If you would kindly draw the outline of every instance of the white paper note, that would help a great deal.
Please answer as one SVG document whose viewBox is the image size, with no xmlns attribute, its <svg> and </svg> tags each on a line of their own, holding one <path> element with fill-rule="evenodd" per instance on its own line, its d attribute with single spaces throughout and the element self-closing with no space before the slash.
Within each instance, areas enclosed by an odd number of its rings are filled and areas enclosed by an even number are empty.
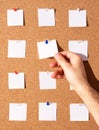
<svg viewBox="0 0 99 130">
<path fill-rule="evenodd" d="M 39 103 L 39 120 L 44 121 L 56 121 L 56 116 L 57 104 L 55 103 L 49 103 L 49 104 L 48 106 L 46 102 L 44 103 Z"/>
<path fill-rule="evenodd" d="M 84 104 L 78 103 L 80 104 L 70 104 L 70 121 L 89 121 L 89 112 L 87 108 Z"/>
<path fill-rule="evenodd" d="M 55 14 L 54 9 L 49 9 L 45 8 L 47 9 L 38 9 L 38 20 L 39 26 L 55 26 Z"/>
<path fill-rule="evenodd" d="M 75 40 L 71 40 L 70 42 L 69 40 L 69 51 L 71 51 L 80 55 L 83 61 L 84 59 L 84 61 L 88 60 L 88 41 Z"/>
<path fill-rule="evenodd" d="M 8 73 L 8 85 L 9 89 L 24 89 L 25 87 L 24 74 L 25 73 L 17 73 L 19 74 L 13 73 Z"/>
<path fill-rule="evenodd" d="M 23 20 L 23 10 L 15 10 L 17 11 L 11 10 L 7 10 L 7 22 L 8 26 L 23 26 L 24 21 Z"/>
<path fill-rule="evenodd" d="M 9 106 L 9 120 L 12 121 L 26 121 L 27 119 L 27 104 L 25 103 L 10 103 Z"/>
<path fill-rule="evenodd" d="M 57 53 L 58 53 L 58 47 L 56 41 L 57 40 L 48 40 L 48 42 L 46 45 L 46 41 L 41 42 L 37 42 L 38 51 L 39 57 L 39 59 L 42 59 L 52 57 Z"/>
<path fill-rule="evenodd" d="M 56 79 L 51 78 L 51 74 L 54 72 L 39 72 L 39 81 L 40 89 L 56 89 Z"/>
<path fill-rule="evenodd" d="M 11 58 L 25 58 L 26 48 L 26 41 L 24 40 L 8 40 L 8 57 Z"/>
<path fill-rule="evenodd" d="M 86 17 L 86 10 L 82 10 L 76 9 L 78 10 L 69 10 L 69 27 L 86 27 L 87 26 Z"/>
</svg>

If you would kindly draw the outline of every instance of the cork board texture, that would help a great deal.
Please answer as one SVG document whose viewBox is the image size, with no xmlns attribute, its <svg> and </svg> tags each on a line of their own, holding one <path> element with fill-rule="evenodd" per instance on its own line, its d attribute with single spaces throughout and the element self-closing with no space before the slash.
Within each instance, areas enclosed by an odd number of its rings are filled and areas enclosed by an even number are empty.
<svg viewBox="0 0 99 130">
<path fill-rule="evenodd" d="M 84 63 L 87 73 L 89 81 L 94 88 L 99 92 L 99 80 L 98 82 L 99 76 L 99 0 L 0 0 L 0 130 L 59 130 L 98 130 L 98 128 L 90 113 L 90 120 L 87 122 L 71 122 L 70 119 L 69 105 L 72 103 L 82 103 L 82 101 L 78 95 L 74 91 L 70 91 L 69 87 L 69 83 L 65 80 L 57 80 L 57 89 L 53 90 L 39 90 L 39 81 L 38 77 L 39 71 L 53 71 L 53 69 L 49 68 L 49 63 L 53 61 L 52 58 L 40 60 L 38 59 L 37 42 L 42 41 L 46 39 L 56 39 L 60 47 L 60 50 L 68 50 L 68 40 L 88 40 L 89 43 L 88 48 L 88 52 L 89 56 L 88 61 Z M 56 102 L 57 104 L 57 121 L 39 121 L 38 116 L 38 103 L 41 102 L 47 102 L 45 101 Z M 84 28 L 70 28 L 68 25 L 68 10 L 72 9 L 76 9 L 78 8 L 87 10 L 87 18 L 88 26 Z M 53 8 L 56 10 L 55 14 L 56 22 L 56 26 L 52 27 L 39 27 L 38 24 L 37 8 Z M 7 57 L 8 49 L 8 40 L 26 40 L 26 56 L 24 59 L 10 58 Z M 27 121 L 9 121 L 9 103 L 27 103 Z M 25 10 L 24 11 L 25 26 L 21 26 L 7 27 L 7 9 L 13 9 L 14 7 Z M 25 78 L 26 88 L 21 90 L 20 89 L 14 90 L 8 90 L 8 72 L 14 72 L 15 70 L 19 72 L 24 72 Z"/>
</svg>

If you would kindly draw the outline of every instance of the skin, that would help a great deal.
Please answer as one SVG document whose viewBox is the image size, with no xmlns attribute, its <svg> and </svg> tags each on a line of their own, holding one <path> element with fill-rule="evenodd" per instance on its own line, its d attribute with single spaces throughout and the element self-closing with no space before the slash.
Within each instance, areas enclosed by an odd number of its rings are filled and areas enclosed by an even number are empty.
<svg viewBox="0 0 99 130">
<path fill-rule="evenodd" d="M 72 87 L 81 98 L 82 99 L 89 110 L 97 124 L 99 127 L 99 93 L 93 89 L 91 85 L 89 83 L 87 79 L 87 77 L 83 63 L 83 62 L 80 56 L 76 54 L 69 51 L 62 51 L 64 52 L 57 53 L 54 58 L 55 58 L 55 61 L 51 63 L 50 62 L 50 67 L 52 68 L 56 68 L 56 69 L 51 76 L 52 78 L 59 79 L 67 79 L 70 84 Z"/>
</svg>

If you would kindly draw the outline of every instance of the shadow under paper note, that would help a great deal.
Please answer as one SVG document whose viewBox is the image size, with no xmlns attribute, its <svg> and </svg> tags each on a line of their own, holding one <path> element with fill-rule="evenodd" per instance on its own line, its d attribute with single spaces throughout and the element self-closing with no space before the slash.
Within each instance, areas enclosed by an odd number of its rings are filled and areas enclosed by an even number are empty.
<svg viewBox="0 0 99 130">
<path fill-rule="evenodd" d="M 99 92 L 99 80 L 97 79 L 96 78 L 90 65 L 87 61 L 85 62 L 84 63 L 85 69 L 87 74 L 88 80 L 92 87 L 98 92 Z"/>
</svg>

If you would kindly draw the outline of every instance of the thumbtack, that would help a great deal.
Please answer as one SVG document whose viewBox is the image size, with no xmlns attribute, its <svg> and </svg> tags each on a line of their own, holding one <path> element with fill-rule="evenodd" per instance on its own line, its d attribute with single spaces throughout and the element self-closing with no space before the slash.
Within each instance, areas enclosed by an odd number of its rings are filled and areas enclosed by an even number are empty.
<svg viewBox="0 0 99 130">
<path fill-rule="evenodd" d="M 49 9 L 50 8 L 46 8 L 45 11 L 47 12 Z"/>
<path fill-rule="evenodd" d="M 49 75 L 49 71 L 47 71 L 47 75 Z"/>
<path fill-rule="evenodd" d="M 48 103 L 47 101 L 46 105 L 50 105 L 49 101 Z"/>
<path fill-rule="evenodd" d="M 13 8 L 14 11 L 17 11 L 17 8 Z"/>
<path fill-rule="evenodd" d="M 15 74 L 18 74 L 17 70 L 16 72 L 15 70 Z"/>
<path fill-rule="evenodd" d="M 48 44 L 48 40 L 45 40 L 45 43 Z"/>
<path fill-rule="evenodd" d="M 78 9 L 77 7 L 77 11 L 80 11 L 79 7 Z"/>
<path fill-rule="evenodd" d="M 77 42 L 80 43 L 84 42 L 85 41 L 81 40 L 79 41 Z"/>
</svg>

